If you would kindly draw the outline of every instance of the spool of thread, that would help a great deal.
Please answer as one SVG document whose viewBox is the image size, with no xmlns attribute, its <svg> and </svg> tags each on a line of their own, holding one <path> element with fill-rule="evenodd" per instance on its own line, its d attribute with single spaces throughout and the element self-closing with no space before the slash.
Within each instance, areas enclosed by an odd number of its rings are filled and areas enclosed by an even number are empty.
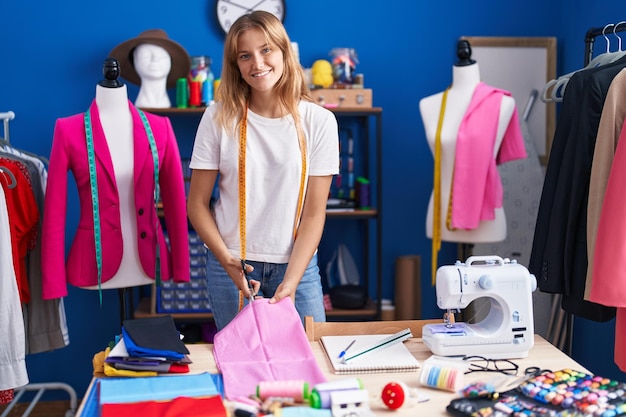
<svg viewBox="0 0 626 417">
<path fill-rule="evenodd" d="M 262 381 L 257 386 L 256 395 L 262 400 L 272 397 L 291 398 L 296 402 L 307 402 L 310 396 L 309 385 L 307 382 L 300 380 L 287 380 L 285 381 Z"/>
<path fill-rule="evenodd" d="M 332 405 L 331 396 L 332 392 L 343 390 L 359 390 L 363 389 L 363 385 L 360 379 L 356 378 L 344 378 L 346 379 L 317 384 L 314 387 L 311 391 L 309 398 L 309 403 L 312 408 L 321 409 L 330 409 Z"/>
<path fill-rule="evenodd" d="M 177 80 L 176 91 L 176 104 L 178 108 L 187 108 L 188 106 L 189 93 L 188 90 L 188 83 L 186 78 L 180 78 Z"/>
<path fill-rule="evenodd" d="M 450 361 L 435 360 L 435 359 L 431 357 L 424 362 L 420 374 L 420 383 L 425 386 L 448 391 L 457 392 L 462 389 L 464 374 L 466 367 L 462 364 L 457 364 Z"/>
<path fill-rule="evenodd" d="M 219 94 L 219 87 L 221 80 L 222 79 L 218 78 L 213 81 L 213 98 L 216 102 L 217 101 L 220 99 Z"/>
<path fill-rule="evenodd" d="M 369 209 L 371 204 L 370 195 L 370 183 L 368 179 L 359 176 L 356 180 L 357 183 L 356 188 L 356 194 L 357 204 L 359 208 L 365 210 Z"/>
<path fill-rule="evenodd" d="M 201 83 L 198 81 L 192 81 L 189 83 L 190 89 L 189 105 L 193 107 L 197 107 L 201 105 Z"/>
</svg>

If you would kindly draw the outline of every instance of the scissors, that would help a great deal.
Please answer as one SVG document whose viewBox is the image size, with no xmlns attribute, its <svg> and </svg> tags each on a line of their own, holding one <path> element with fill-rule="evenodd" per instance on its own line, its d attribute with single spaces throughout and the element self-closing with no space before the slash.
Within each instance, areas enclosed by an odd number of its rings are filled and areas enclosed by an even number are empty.
<svg viewBox="0 0 626 417">
<path fill-rule="evenodd" d="M 241 259 L 241 263 L 244 276 L 247 282 L 250 293 L 249 302 L 255 301 L 254 300 L 254 295 L 255 297 L 254 289 L 251 283 L 251 281 L 249 275 L 247 271 L 245 260 Z"/>
</svg>

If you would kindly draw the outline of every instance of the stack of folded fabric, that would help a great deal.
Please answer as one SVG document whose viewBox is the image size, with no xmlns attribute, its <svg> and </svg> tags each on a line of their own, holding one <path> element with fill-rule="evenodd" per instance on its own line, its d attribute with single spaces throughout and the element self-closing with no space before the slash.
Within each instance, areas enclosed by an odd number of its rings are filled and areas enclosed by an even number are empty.
<svg viewBox="0 0 626 417">
<path fill-rule="evenodd" d="M 114 417 L 121 417 L 125 416 L 134 417 L 138 415 L 149 416 L 222 417 L 227 415 L 219 391 L 213 381 L 212 375 L 205 373 L 194 375 L 186 375 L 132 378 L 103 378 L 98 380 L 98 406 L 92 408 L 95 412 L 85 416 Z"/>
<path fill-rule="evenodd" d="M 123 321 L 122 334 L 114 347 L 108 353 L 105 359 L 105 375 L 110 376 L 148 376 L 160 373 L 187 373 L 191 362 L 188 357 L 189 351 L 183 342 L 171 316 L 154 317 L 128 320 Z"/>
</svg>

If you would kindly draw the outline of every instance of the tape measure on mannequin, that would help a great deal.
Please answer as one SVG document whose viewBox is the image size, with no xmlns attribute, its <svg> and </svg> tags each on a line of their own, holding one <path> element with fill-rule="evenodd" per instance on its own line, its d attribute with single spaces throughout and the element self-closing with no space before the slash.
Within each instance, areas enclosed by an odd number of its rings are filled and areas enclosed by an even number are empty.
<svg viewBox="0 0 626 417">
<path fill-rule="evenodd" d="M 95 160 L 95 152 L 93 138 L 93 131 L 89 109 L 84 114 L 84 121 L 89 173 L 90 184 L 92 200 L 92 211 L 94 223 L 94 238 L 98 285 L 100 304 L 102 306 L 102 291 L 101 287 L 102 275 L 102 246 L 101 227 L 97 178 L 97 172 Z M 159 172 L 159 166 L 158 151 L 151 127 L 144 112 L 138 109 L 138 112 L 142 121 L 148 139 L 153 160 L 154 172 L 154 195 L 155 211 L 159 198 L 159 188 L 158 184 Z M 159 265 L 160 251 L 158 239 L 158 217 L 156 217 L 155 232 L 156 259 L 155 276 L 158 285 L 160 285 L 160 270 Z"/>
</svg>

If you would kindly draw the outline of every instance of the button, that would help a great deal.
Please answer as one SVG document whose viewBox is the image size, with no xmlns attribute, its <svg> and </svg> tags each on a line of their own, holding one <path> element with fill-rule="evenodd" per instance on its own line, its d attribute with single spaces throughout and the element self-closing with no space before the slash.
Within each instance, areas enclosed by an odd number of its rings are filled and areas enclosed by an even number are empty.
<svg viewBox="0 0 626 417">
<path fill-rule="evenodd" d="M 146 237 L 146 232 L 141 232 L 140 236 L 142 239 Z"/>
<path fill-rule="evenodd" d="M 143 215 L 144 213 L 144 209 L 139 209 L 138 213 L 139 215 Z"/>
</svg>

